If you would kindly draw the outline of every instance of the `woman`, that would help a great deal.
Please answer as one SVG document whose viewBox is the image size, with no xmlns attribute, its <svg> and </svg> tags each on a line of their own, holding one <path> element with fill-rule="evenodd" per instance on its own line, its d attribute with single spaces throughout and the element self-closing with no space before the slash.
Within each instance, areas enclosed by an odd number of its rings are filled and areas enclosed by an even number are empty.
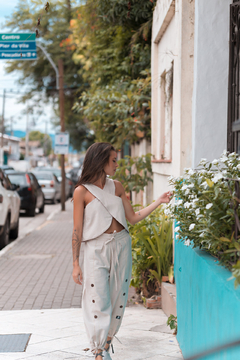
<svg viewBox="0 0 240 360">
<path fill-rule="evenodd" d="M 147 216 L 161 204 L 169 202 L 171 196 L 170 192 L 165 193 L 149 206 L 135 213 L 120 182 L 109 179 L 106 175 L 113 176 L 118 168 L 116 151 L 110 143 L 95 143 L 87 150 L 84 161 L 82 174 L 74 192 L 74 226 L 72 238 L 73 260 L 73 280 L 79 285 L 83 284 L 83 293 L 82 302 L 84 322 L 91 346 L 91 350 L 95 355 L 95 360 L 110 360 L 109 349 L 113 336 L 117 333 L 121 323 L 127 300 L 132 267 L 131 250 L 131 239 L 129 235 L 126 219 L 132 224 L 136 224 Z M 81 242 L 84 246 L 84 282 L 81 269 L 79 265 L 79 258 Z"/>
</svg>

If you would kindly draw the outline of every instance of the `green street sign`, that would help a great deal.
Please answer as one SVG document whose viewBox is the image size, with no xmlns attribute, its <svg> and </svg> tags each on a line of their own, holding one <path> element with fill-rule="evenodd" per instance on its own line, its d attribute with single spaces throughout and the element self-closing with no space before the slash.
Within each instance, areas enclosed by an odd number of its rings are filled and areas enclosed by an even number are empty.
<svg viewBox="0 0 240 360">
<path fill-rule="evenodd" d="M 15 34 L 9 33 L 5 33 L 7 34 L 0 34 L 0 42 L 9 42 L 26 41 L 35 41 L 36 39 L 36 34 L 34 33 L 13 33 Z"/>
</svg>

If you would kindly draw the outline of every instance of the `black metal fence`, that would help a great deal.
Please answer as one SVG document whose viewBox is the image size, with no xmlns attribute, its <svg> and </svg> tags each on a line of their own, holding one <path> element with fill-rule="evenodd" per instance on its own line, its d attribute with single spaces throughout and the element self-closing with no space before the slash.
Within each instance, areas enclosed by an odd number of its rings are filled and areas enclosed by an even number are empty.
<svg viewBox="0 0 240 360">
<path fill-rule="evenodd" d="M 227 147 L 228 151 L 233 152 L 240 153 L 240 87 L 240 1 L 234 0 L 230 7 L 230 28 L 229 51 L 229 76 L 228 99 L 228 117 L 227 140 Z"/>
</svg>

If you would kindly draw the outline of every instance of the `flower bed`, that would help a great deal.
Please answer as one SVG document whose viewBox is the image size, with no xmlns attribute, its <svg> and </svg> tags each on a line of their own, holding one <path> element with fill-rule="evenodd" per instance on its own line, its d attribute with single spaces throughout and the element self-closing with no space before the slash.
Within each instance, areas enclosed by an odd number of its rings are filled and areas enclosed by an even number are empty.
<svg viewBox="0 0 240 360">
<path fill-rule="evenodd" d="M 240 237 L 235 234 L 235 223 L 236 221 L 234 209 L 239 219 L 240 211 L 240 206 L 236 211 L 239 201 L 235 188 L 235 180 L 240 180 L 240 162 L 239 155 L 225 152 L 220 158 L 210 162 L 204 159 L 202 159 L 197 169 L 185 169 L 183 176 L 176 178 L 171 178 L 169 182 L 174 186 L 174 194 L 177 199 L 174 204 L 168 205 L 165 210 L 166 215 L 172 213 L 172 217 L 177 221 L 177 226 L 175 230 L 177 234 L 176 238 L 182 241 L 188 246 L 192 243 L 193 247 L 197 247 L 209 253 L 219 260 L 219 263 L 223 265 L 230 270 L 235 278 L 235 286 L 240 284 Z"/>
</svg>

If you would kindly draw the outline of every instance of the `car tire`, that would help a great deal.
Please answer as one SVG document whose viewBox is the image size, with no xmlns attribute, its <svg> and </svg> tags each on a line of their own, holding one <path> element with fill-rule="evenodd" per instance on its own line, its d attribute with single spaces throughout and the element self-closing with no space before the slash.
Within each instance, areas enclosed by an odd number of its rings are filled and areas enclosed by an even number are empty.
<svg viewBox="0 0 240 360">
<path fill-rule="evenodd" d="M 45 200 L 43 198 L 43 203 L 41 207 L 39 208 L 39 212 L 42 213 L 44 213 L 45 204 Z"/>
<path fill-rule="evenodd" d="M 3 231 L 0 237 L 0 249 L 4 248 L 5 246 L 9 244 L 9 240 L 10 226 L 10 218 L 8 215 L 6 221 L 4 225 Z"/>
<path fill-rule="evenodd" d="M 10 232 L 10 239 L 14 240 L 18 238 L 19 230 L 19 216 L 18 218 L 17 224 Z"/>
</svg>

